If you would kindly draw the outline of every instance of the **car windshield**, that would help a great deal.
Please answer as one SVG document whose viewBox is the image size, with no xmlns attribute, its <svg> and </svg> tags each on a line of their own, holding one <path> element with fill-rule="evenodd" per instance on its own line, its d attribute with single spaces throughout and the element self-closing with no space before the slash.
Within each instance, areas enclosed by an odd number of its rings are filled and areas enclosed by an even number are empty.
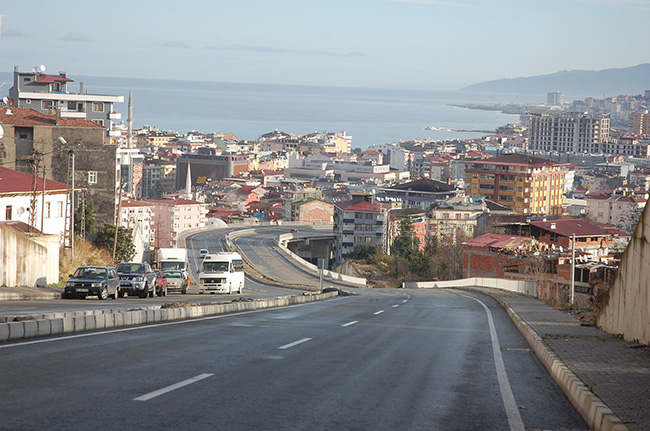
<svg viewBox="0 0 650 431">
<path fill-rule="evenodd" d="M 142 272 L 144 269 L 144 264 L 132 263 L 120 263 L 117 268 L 117 271 L 120 272 L 133 273 Z"/>
<path fill-rule="evenodd" d="M 213 261 L 204 261 L 203 264 L 203 271 L 206 272 L 224 272 L 229 270 L 229 262 L 227 261 L 223 262 Z"/>
<path fill-rule="evenodd" d="M 105 268 L 78 268 L 75 272 L 73 276 L 75 278 L 88 278 L 101 279 L 106 278 L 107 272 Z"/>
<path fill-rule="evenodd" d="M 166 278 L 182 278 L 182 273 L 179 271 L 165 271 L 162 275 Z"/>
</svg>

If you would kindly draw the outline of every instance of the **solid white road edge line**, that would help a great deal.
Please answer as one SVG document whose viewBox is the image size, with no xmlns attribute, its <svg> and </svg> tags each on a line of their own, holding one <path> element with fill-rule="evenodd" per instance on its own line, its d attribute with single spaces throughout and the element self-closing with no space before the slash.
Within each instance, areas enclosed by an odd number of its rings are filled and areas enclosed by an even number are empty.
<svg viewBox="0 0 650 431">
<path fill-rule="evenodd" d="M 378 311 L 372 314 L 377 315 L 384 313 L 384 310 L 380 310 Z"/>
<path fill-rule="evenodd" d="M 487 315 L 492 343 L 492 347 L 500 390 L 504 404 L 505 409 L 511 431 L 526 431 L 508 379 L 504 364 L 499 342 L 491 312 L 487 306 L 480 300 L 467 295 L 461 295 L 477 302 L 483 307 Z"/>
<path fill-rule="evenodd" d="M 351 321 L 340 326 L 344 327 L 347 327 L 355 324 L 359 322 L 359 321 L 354 320 L 356 321 Z"/>
<path fill-rule="evenodd" d="M 214 375 L 213 373 L 204 373 L 183 381 L 149 393 L 133 399 L 136 401 L 147 401 L 153 398 L 157 397 L 166 393 L 194 383 Z"/>
<path fill-rule="evenodd" d="M 312 340 L 312 338 L 305 338 L 298 340 L 288 344 L 286 344 L 277 348 L 278 349 L 287 349 L 306 342 Z"/>
</svg>

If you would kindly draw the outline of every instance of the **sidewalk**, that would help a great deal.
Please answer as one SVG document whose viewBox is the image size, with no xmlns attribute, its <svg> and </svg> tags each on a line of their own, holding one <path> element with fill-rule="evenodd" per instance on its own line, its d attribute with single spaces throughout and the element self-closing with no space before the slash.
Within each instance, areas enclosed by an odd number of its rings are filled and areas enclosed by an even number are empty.
<svg viewBox="0 0 650 431">
<path fill-rule="evenodd" d="M 0 301 L 24 300 L 47 299 L 60 299 L 63 288 L 49 288 L 27 287 L 0 287 Z"/>
<path fill-rule="evenodd" d="M 549 372 L 591 428 L 595 430 L 650 430 L 650 347 L 625 341 L 592 326 L 583 326 L 580 321 L 533 298 L 490 289 L 470 289 L 491 295 L 501 303 Z"/>
</svg>

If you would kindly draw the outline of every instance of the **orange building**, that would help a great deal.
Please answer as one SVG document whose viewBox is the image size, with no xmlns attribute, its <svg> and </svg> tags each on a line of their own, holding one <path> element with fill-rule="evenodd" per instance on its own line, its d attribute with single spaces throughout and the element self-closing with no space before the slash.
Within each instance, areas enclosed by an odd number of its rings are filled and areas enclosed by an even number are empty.
<svg viewBox="0 0 650 431">
<path fill-rule="evenodd" d="M 522 154 L 510 154 L 504 156 L 483 160 L 469 162 L 466 171 L 466 194 L 473 198 L 480 198 L 489 199 L 508 207 L 521 214 L 555 215 L 562 213 L 562 206 L 564 202 L 564 191 L 568 164 Z"/>
</svg>

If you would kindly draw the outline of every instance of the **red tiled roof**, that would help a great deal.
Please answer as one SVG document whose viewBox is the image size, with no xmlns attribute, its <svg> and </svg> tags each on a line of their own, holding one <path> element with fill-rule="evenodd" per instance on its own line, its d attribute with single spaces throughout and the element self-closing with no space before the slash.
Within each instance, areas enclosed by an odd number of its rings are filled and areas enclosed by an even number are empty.
<svg viewBox="0 0 650 431">
<path fill-rule="evenodd" d="M 122 208 L 133 207 L 149 207 L 154 206 L 154 204 L 150 202 L 146 202 L 142 200 L 122 200 L 121 204 Z"/>
<path fill-rule="evenodd" d="M 51 75 L 44 74 L 40 75 L 37 75 L 36 78 L 35 82 L 38 83 L 44 83 L 49 84 L 47 83 L 64 82 L 74 82 L 72 79 L 68 78 L 64 75 L 60 74 L 61 75 Z"/>
<path fill-rule="evenodd" d="M 372 203 L 364 200 L 360 201 L 349 201 L 341 202 L 337 204 L 338 207 L 347 211 L 372 212 L 382 212 L 387 210 L 391 208 L 390 204 L 381 203 L 376 201 Z"/>
<path fill-rule="evenodd" d="M 19 127 L 49 126 L 56 127 L 56 116 L 42 113 L 30 108 L 23 108 L 7 107 L 0 109 L 0 123 L 13 125 Z M 78 127 L 99 128 L 103 129 L 104 127 L 92 121 L 80 119 L 74 119 L 60 118 L 58 127 Z"/>
<path fill-rule="evenodd" d="M 530 237 L 506 235 L 504 234 L 488 233 L 470 240 L 464 243 L 469 246 L 480 247 L 488 247 L 502 249 L 513 249 L 524 245 L 532 241 Z"/>
<path fill-rule="evenodd" d="M 580 219 L 561 219 L 561 220 L 534 222 L 529 223 L 531 226 L 535 226 L 546 231 L 553 232 L 561 236 L 570 237 L 574 234 L 578 237 L 599 236 L 608 236 L 609 234 L 606 230 Z"/>
<path fill-rule="evenodd" d="M 33 176 L 29 174 L 17 171 L 4 167 L 0 167 L 0 195 L 5 194 L 10 194 L 33 193 Z M 66 184 L 56 181 L 46 179 L 45 186 L 45 191 L 51 193 L 56 192 L 65 193 L 67 188 Z M 37 177 L 36 191 L 38 192 L 43 190 L 43 182 L 42 178 Z"/>
</svg>

